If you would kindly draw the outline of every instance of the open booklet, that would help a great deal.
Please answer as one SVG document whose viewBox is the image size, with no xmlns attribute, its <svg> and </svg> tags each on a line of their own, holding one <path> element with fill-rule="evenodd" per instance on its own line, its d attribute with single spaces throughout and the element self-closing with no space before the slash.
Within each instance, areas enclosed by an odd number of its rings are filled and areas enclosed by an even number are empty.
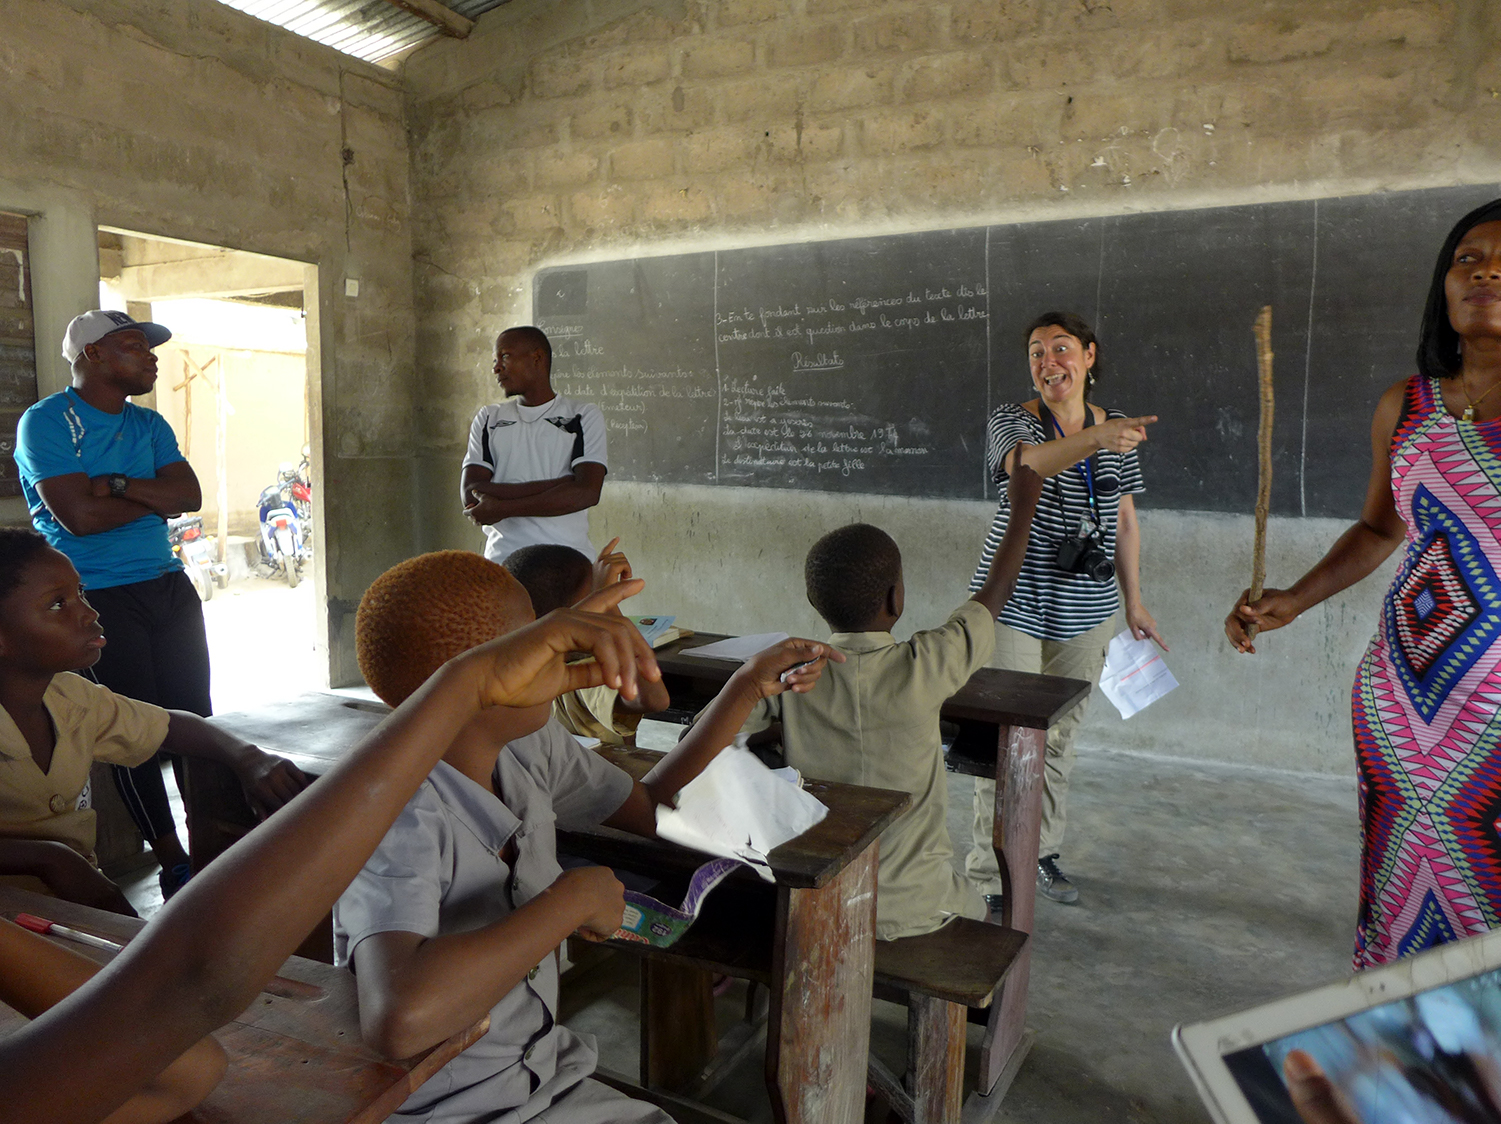
<svg viewBox="0 0 1501 1124">
<path fill-rule="evenodd" d="M 721 856 L 695 870 L 681 907 L 673 907 L 640 892 L 626 891 L 626 913 L 615 938 L 669 947 L 691 926 L 708 894 L 730 873 L 744 864 L 768 881 L 775 880 L 765 856 L 774 848 L 798 836 L 825 818 L 829 809 L 801 787 L 796 769 L 771 770 L 739 743 L 720 752 L 709 766 L 677 794 L 675 809 L 660 805 L 657 810 L 658 835 L 687 847 Z"/>
</svg>

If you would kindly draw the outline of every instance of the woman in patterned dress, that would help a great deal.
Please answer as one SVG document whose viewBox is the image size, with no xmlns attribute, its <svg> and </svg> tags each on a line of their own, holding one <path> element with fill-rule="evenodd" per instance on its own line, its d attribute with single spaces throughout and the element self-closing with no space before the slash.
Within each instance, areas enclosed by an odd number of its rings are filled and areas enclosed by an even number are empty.
<svg viewBox="0 0 1501 1124">
<path fill-rule="evenodd" d="M 1360 665 L 1352 697 L 1362 828 L 1360 903 L 1354 960 L 1357 969 L 1388 962 L 1434 945 L 1501 926 L 1501 647 L 1501 391 L 1501 300 L 1501 199 L 1467 214 L 1452 230 L 1439 255 L 1424 315 L 1418 354 L 1419 374 L 1390 387 L 1379 401 L 1372 428 L 1373 467 L 1362 515 L 1319 563 L 1288 590 L 1270 589 L 1252 605 L 1244 593 L 1225 623 L 1226 634 L 1238 651 L 1255 652 L 1245 627 L 1253 622 L 1261 633 L 1284 626 L 1309 608 L 1367 576 L 1406 540 L 1402 564 L 1385 598 L 1377 633 Z"/>
</svg>

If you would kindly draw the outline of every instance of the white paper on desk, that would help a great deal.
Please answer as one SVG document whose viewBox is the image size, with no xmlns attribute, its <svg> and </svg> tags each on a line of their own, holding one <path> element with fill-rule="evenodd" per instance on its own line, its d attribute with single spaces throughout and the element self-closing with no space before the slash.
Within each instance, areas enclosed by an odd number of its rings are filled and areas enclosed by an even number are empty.
<svg viewBox="0 0 1501 1124">
<path fill-rule="evenodd" d="M 658 835 L 690 848 L 747 862 L 767 881 L 774 881 L 766 856 L 774 848 L 802 834 L 823 819 L 829 811 L 819 800 L 771 771 L 748 750 L 731 746 L 719 753 L 707 768 L 677 794 L 675 809 L 660 804 L 656 810 Z"/>
<path fill-rule="evenodd" d="M 789 638 L 789 634 L 782 632 L 732 637 L 706 645 L 686 649 L 680 654 L 688 656 L 744 661 L 766 649 Z"/>
<path fill-rule="evenodd" d="M 1100 677 L 1100 688 L 1120 712 L 1123 719 L 1127 719 L 1177 687 L 1178 682 L 1167 667 L 1156 644 L 1150 639 L 1136 640 L 1127 629 L 1112 639 L 1107 650 L 1106 661 Z"/>
</svg>

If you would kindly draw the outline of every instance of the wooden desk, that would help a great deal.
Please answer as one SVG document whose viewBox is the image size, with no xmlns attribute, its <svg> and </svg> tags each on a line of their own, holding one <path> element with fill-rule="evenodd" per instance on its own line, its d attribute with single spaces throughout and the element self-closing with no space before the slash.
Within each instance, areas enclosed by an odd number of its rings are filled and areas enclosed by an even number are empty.
<svg viewBox="0 0 1501 1124">
<path fill-rule="evenodd" d="M 986 668 L 979 671 L 942 708 L 941 717 L 958 725 L 959 733 L 945 760 L 950 771 L 996 779 L 996 798 L 993 839 L 1005 888 L 1004 925 L 1028 934 L 1033 930 L 1046 730 L 1089 693 L 1091 685 L 1085 681 Z M 1003 1096 L 1031 1044 L 1025 1026 L 1031 947 L 1029 941 L 1008 977 L 999 1002 L 992 1006 L 977 1082 L 980 1094 L 990 1099 L 987 1111 Z M 652 717 L 684 722 L 704 706 L 738 666 L 738 662 L 694 657 L 692 649 L 725 638 L 716 634 L 697 633 L 658 650 L 657 657 L 673 704 L 671 710 Z"/>
<path fill-rule="evenodd" d="M 286 757 L 311 776 L 322 775 L 391 711 L 383 704 L 320 691 L 273 703 L 259 709 L 213 716 L 209 721 L 266 750 Z M 231 770 L 215 762 L 185 756 L 185 806 L 192 866 L 198 871 L 254 828 L 258 821 L 246 801 L 241 786 Z M 302 957 L 333 964 L 332 919 L 330 914 L 326 922 L 316 926 L 296 952 Z"/>
<path fill-rule="evenodd" d="M 775 886 L 746 870 L 735 873 L 708 898 L 696 924 L 670 950 L 624 942 L 609 942 L 622 950 L 664 965 L 681 965 L 756 980 L 771 990 L 765 1075 L 776 1119 L 781 1124 L 859 1124 L 863 1117 L 873 981 L 877 837 L 911 802 L 906 793 L 808 780 L 807 790 L 829 806 L 829 815 L 813 829 L 768 854 Z M 707 857 L 670 843 L 600 827 L 584 831 L 558 831 L 559 851 L 644 874 L 688 877 Z M 639 779 L 660 759 L 659 753 L 607 746 L 599 751 Z M 650 1083 L 648 1064 L 654 1032 L 668 1042 L 683 1035 L 682 1024 L 643 1018 L 643 1082 Z M 649 974 L 644 1005 L 674 990 L 669 985 L 653 992 Z M 666 1019 L 683 1013 L 670 1005 Z"/>
<path fill-rule="evenodd" d="M 690 964 L 766 983 L 772 994 L 767 1062 L 767 1083 L 779 1124 L 859 1124 L 863 1111 L 873 973 L 877 836 L 911 801 L 906 793 L 809 782 L 809 790 L 830 806 L 830 815 L 813 829 L 767 856 L 778 882 L 773 885 L 746 871 L 733 876 L 713 894 L 695 926 L 673 949 L 647 951 L 640 945 L 621 946 L 668 966 Z M 265 748 L 288 756 L 307 772 L 320 775 L 385 715 L 385 708 L 326 693 L 312 693 L 256 711 L 216 716 L 210 720 Z M 674 845 L 600 827 L 587 832 L 559 832 L 559 849 L 598 862 L 657 876 L 689 875 L 706 857 Z M 218 854 L 255 823 L 231 775 L 225 785 L 189 788 L 195 863 Z M 607 754 L 636 776 L 645 775 L 660 755 L 627 748 Z M 662 1038 L 673 1039 L 681 1028 L 669 1025 Z"/>
<path fill-rule="evenodd" d="M 225 1078 L 199 1107 L 180 1120 L 213 1124 L 259 1124 L 263 1121 L 297 1121 L 301 1124 L 376 1124 L 396 1109 L 421 1083 L 486 1032 L 488 1018 L 420 1056 L 400 1062 L 386 1060 L 361 1044 L 354 977 L 349 973 L 315 961 L 292 956 L 249 1009 L 215 1034 L 230 1056 Z M 11 920 L 20 912 L 31 913 L 126 944 L 146 922 L 19 890 L 0 886 L 0 914 Z M 61 938 L 48 939 L 105 964 L 115 954 Z M 16 1032 L 27 1020 L 0 1003 L 0 1037 Z"/>
</svg>

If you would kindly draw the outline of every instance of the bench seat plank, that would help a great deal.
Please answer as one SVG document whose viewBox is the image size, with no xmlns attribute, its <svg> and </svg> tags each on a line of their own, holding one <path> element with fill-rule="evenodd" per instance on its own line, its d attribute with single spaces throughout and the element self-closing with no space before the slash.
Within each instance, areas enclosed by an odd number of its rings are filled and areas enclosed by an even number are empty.
<svg viewBox="0 0 1501 1124">
<path fill-rule="evenodd" d="M 1028 933 L 966 918 L 958 918 L 934 933 L 891 941 L 877 941 L 875 957 L 875 978 L 878 995 L 883 989 L 919 994 L 974 1008 L 987 1008 L 1028 939 Z"/>
</svg>

